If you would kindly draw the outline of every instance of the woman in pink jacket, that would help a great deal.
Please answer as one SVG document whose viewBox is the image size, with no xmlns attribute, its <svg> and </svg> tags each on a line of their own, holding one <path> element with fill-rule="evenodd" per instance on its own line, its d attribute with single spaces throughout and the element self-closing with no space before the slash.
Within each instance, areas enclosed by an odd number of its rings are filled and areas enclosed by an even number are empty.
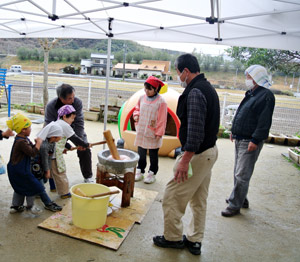
<svg viewBox="0 0 300 262">
<path fill-rule="evenodd" d="M 135 144 L 138 148 L 138 152 L 140 157 L 136 171 L 135 182 L 144 179 L 144 183 L 149 184 L 154 183 L 156 179 L 155 176 L 158 170 L 158 151 L 162 144 L 162 137 L 165 132 L 167 120 L 167 105 L 163 97 L 159 95 L 159 92 L 164 83 L 154 76 L 150 76 L 144 84 L 145 90 L 145 95 L 141 96 L 137 104 L 133 113 L 133 117 L 135 121 L 136 130 L 137 136 L 136 134 Z M 147 164 L 146 160 L 147 150 L 149 150 L 150 162 L 150 167 L 146 176 L 144 178 L 145 170 Z"/>
</svg>

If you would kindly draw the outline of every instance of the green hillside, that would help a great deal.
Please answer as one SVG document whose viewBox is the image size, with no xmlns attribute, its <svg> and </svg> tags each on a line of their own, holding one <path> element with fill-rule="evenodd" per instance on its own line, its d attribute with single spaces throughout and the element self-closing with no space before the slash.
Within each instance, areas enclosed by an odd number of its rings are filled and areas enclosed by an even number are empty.
<svg viewBox="0 0 300 262">
<path fill-rule="evenodd" d="M 61 39 L 58 44 L 56 48 L 70 49 L 77 50 L 82 48 L 89 49 L 93 50 L 99 53 L 103 52 L 106 53 L 107 51 L 107 40 L 83 39 Z M 40 49 L 41 47 L 38 39 L 28 38 L 22 39 L 0 39 L 0 54 L 11 54 L 16 55 L 19 47 L 25 47 L 34 49 L 35 48 Z M 133 41 L 112 40 L 112 48 L 111 46 L 112 53 L 118 52 L 124 50 L 124 42 L 126 45 L 126 50 L 128 53 L 133 52 L 141 52 L 145 53 L 149 52 L 151 53 L 159 51 L 163 51 L 169 54 L 177 55 L 181 52 L 171 50 L 161 49 L 157 49 L 141 45 Z"/>
</svg>

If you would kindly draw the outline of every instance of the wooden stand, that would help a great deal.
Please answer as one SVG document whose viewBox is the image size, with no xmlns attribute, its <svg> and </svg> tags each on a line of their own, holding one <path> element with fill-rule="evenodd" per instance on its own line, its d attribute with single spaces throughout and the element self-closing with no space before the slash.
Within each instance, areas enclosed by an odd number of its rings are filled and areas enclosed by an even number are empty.
<svg viewBox="0 0 300 262">
<path fill-rule="evenodd" d="M 108 186 L 108 187 L 115 186 L 122 190 L 122 196 L 121 207 L 126 207 L 130 206 L 130 198 L 133 197 L 134 189 L 135 176 L 136 172 L 136 168 L 126 169 L 123 172 L 123 174 L 114 174 L 107 172 L 105 166 L 100 164 L 97 164 L 97 168 L 96 183 L 102 184 Z"/>
</svg>

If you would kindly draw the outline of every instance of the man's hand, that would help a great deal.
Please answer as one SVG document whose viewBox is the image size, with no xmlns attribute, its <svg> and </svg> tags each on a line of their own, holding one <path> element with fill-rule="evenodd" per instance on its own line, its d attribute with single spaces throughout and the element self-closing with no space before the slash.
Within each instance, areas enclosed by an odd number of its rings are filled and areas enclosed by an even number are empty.
<svg viewBox="0 0 300 262">
<path fill-rule="evenodd" d="M 45 178 L 48 179 L 50 178 L 50 170 L 46 170 L 48 171 L 45 171 Z"/>
<path fill-rule="evenodd" d="M 8 127 L 8 129 L 2 132 L 2 136 L 4 137 L 8 137 L 7 138 L 11 136 L 14 136 L 14 132 L 10 129 Z"/>
<path fill-rule="evenodd" d="M 178 165 L 175 173 L 174 180 L 178 183 L 184 182 L 184 181 L 188 179 L 188 172 L 189 162 L 186 162 L 188 163 L 182 161 L 182 158 Z"/>
<path fill-rule="evenodd" d="M 248 145 L 248 151 L 251 152 L 256 150 L 257 149 L 257 145 L 250 141 Z"/>
<path fill-rule="evenodd" d="M 87 149 L 81 146 L 79 146 L 78 145 L 77 150 L 81 151 L 85 151 Z"/>
<path fill-rule="evenodd" d="M 67 154 L 68 149 L 66 148 L 64 148 L 63 153 L 63 154 Z M 71 149 L 72 149 L 72 148 L 71 147 Z"/>
<path fill-rule="evenodd" d="M 180 161 L 177 166 L 174 177 L 174 181 L 178 183 L 185 182 L 188 178 L 188 173 L 189 163 L 194 154 L 194 152 L 191 152 L 185 151 Z"/>
<path fill-rule="evenodd" d="M 230 139 L 232 143 L 234 139 L 233 138 L 232 133 L 230 133 Z"/>
</svg>

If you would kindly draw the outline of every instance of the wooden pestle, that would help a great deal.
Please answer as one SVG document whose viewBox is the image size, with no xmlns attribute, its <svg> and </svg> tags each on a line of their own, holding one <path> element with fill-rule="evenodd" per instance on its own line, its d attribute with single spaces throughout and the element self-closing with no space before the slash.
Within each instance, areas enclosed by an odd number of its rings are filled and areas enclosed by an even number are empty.
<svg viewBox="0 0 300 262">
<path fill-rule="evenodd" d="M 83 197 L 87 197 L 91 198 L 105 196 L 114 194 L 118 194 L 120 192 L 119 190 L 111 191 L 103 193 L 92 195 L 89 196 L 84 193 L 80 188 L 75 188 L 73 192 L 78 195 Z"/>
<path fill-rule="evenodd" d="M 117 160 L 121 160 L 116 146 L 115 145 L 114 140 L 113 138 L 110 130 L 107 130 L 103 132 L 103 134 L 106 140 L 107 145 L 108 145 L 111 155 L 112 155 L 113 159 Z"/>
<path fill-rule="evenodd" d="M 97 145 L 101 145 L 106 143 L 106 141 L 99 141 L 101 142 L 91 143 L 90 142 L 90 147 L 96 146 Z M 72 148 L 68 150 L 71 151 L 76 150 L 80 147 L 79 146 L 73 147 Z"/>
<path fill-rule="evenodd" d="M 89 196 L 86 196 L 92 198 L 105 196 L 115 194 L 117 194 L 121 191 L 117 190 L 114 190 L 116 191 L 111 191 L 104 193 L 97 194 Z"/>
</svg>

